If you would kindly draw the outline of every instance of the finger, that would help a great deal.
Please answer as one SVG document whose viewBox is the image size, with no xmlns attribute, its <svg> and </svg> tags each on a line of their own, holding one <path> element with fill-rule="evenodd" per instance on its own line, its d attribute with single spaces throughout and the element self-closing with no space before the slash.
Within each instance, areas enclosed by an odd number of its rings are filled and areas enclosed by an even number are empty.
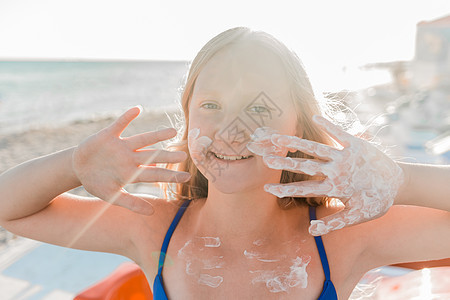
<svg viewBox="0 0 450 300">
<path fill-rule="evenodd" d="M 200 133 L 200 129 L 198 128 L 193 128 L 189 130 L 188 135 L 188 140 L 193 140 L 197 139 Z"/>
<path fill-rule="evenodd" d="M 109 202 L 112 204 L 126 208 L 134 212 L 145 215 L 152 215 L 154 211 L 153 207 L 150 203 L 139 197 L 130 194 L 123 189 L 122 189 L 113 196 Z"/>
<path fill-rule="evenodd" d="M 272 155 L 283 154 L 285 150 L 277 145 L 273 144 L 271 140 L 272 135 L 278 133 L 278 131 L 274 129 L 267 127 L 261 127 L 257 128 L 251 136 L 251 140 L 246 146 L 247 149 L 253 153 L 261 156 Z"/>
<path fill-rule="evenodd" d="M 142 109 L 140 106 L 136 106 L 129 109 L 124 113 L 115 121 L 109 126 L 110 131 L 111 130 L 112 134 L 116 136 L 120 136 L 129 124 L 141 113 Z"/>
<path fill-rule="evenodd" d="M 280 146 L 275 145 L 269 140 L 270 141 L 258 142 L 249 142 L 246 146 L 248 150 L 257 155 L 263 156 L 272 155 L 283 154 L 283 148 L 279 147 Z"/>
<path fill-rule="evenodd" d="M 190 173 L 186 172 L 176 171 L 163 168 L 153 167 L 144 167 L 140 166 L 140 171 L 137 175 L 133 181 L 134 183 L 141 182 L 170 182 L 179 183 L 188 181 L 191 177 Z"/>
<path fill-rule="evenodd" d="M 340 154 L 339 150 L 329 146 L 317 142 L 304 139 L 295 136 L 281 135 L 272 135 L 272 142 L 277 145 L 296 151 L 298 150 L 302 152 L 310 155 L 316 157 L 326 160 L 332 160 L 337 158 Z"/>
<path fill-rule="evenodd" d="M 309 175 L 313 176 L 321 174 L 323 175 L 323 167 L 324 163 L 317 160 L 311 159 L 296 158 L 275 156 L 264 156 L 263 160 L 270 168 L 280 170 L 284 170 L 296 173 L 300 173 Z"/>
<path fill-rule="evenodd" d="M 318 220 L 312 220 L 309 229 L 310 234 L 316 236 L 323 235 L 335 230 L 341 229 L 345 227 L 363 222 L 363 218 L 361 214 L 359 214 L 357 210 L 345 208 L 337 213 L 323 218 Z"/>
<path fill-rule="evenodd" d="M 267 141 L 270 140 L 270 139 L 273 134 L 277 134 L 278 132 L 277 130 L 269 127 L 260 127 L 256 129 L 255 130 L 250 136 L 252 141 L 255 142 Z"/>
<path fill-rule="evenodd" d="M 143 148 L 150 145 L 175 137 L 177 133 L 174 128 L 167 128 L 159 130 L 150 132 L 144 133 L 125 138 L 124 139 L 129 147 L 135 150 Z"/>
<path fill-rule="evenodd" d="M 323 129 L 333 138 L 345 147 L 348 147 L 355 138 L 355 137 L 345 131 L 337 125 L 336 125 L 332 123 L 328 120 L 320 116 L 316 115 L 314 115 L 312 119 L 317 124 Z"/>
<path fill-rule="evenodd" d="M 316 180 L 309 180 L 305 181 L 297 182 L 285 184 L 268 184 L 264 185 L 264 190 L 280 198 L 289 197 L 319 197 L 323 196 L 336 197 L 330 193 L 333 189 L 331 185 L 328 181 Z"/>
<path fill-rule="evenodd" d="M 173 151 L 161 150 L 144 150 L 136 151 L 134 155 L 135 156 L 135 160 L 138 165 L 149 165 L 157 163 L 178 163 L 183 161 L 187 159 L 187 154 L 182 151 Z"/>
</svg>

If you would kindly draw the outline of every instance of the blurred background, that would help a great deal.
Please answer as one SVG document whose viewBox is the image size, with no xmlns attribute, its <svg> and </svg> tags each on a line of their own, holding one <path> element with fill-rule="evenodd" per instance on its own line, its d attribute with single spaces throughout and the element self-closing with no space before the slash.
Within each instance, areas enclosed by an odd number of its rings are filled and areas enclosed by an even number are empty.
<svg viewBox="0 0 450 300">
<path fill-rule="evenodd" d="M 376 136 L 391 156 L 402 161 L 448 164 L 450 159 L 450 2 L 446 0 L 390 1 L 285 1 L 276 3 L 260 1 L 146 1 L 142 0 L 116 1 L 0 0 L 0 173 L 26 160 L 76 145 L 84 138 L 110 124 L 115 117 L 130 106 L 143 105 L 144 113 L 127 130 L 126 135 L 171 125 L 189 63 L 208 40 L 222 31 L 237 26 L 247 26 L 253 29 L 266 31 L 281 40 L 301 57 L 318 98 L 339 100 L 353 109 L 371 136 Z M 0 299 L 70 299 L 82 289 L 105 276 L 126 259 L 112 255 L 69 250 L 16 237 L 0 229 Z M 137 185 L 130 187 L 133 191 L 158 193 L 152 186 Z M 82 188 L 72 192 L 83 194 Z"/>
</svg>

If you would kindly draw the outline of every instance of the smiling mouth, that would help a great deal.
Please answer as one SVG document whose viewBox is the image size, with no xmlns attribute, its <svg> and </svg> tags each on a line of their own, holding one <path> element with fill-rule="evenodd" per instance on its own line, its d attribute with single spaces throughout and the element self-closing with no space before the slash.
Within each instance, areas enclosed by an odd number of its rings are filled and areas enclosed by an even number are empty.
<svg viewBox="0 0 450 300">
<path fill-rule="evenodd" d="M 222 160 L 226 160 L 231 161 L 247 159 L 253 157 L 253 155 L 244 156 L 240 155 L 224 155 L 212 152 L 211 152 L 215 157 Z"/>
</svg>

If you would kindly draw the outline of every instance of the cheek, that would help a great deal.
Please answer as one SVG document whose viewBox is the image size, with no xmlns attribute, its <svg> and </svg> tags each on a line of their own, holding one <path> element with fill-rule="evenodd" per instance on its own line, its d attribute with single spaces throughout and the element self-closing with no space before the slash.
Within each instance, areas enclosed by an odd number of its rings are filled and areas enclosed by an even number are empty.
<svg viewBox="0 0 450 300">
<path fill-rule="evenodd" d="M 279 118 L 275 118 L 269 122 L 268 122 L 267 126 L 272 128 L 276 130 L 281 134 L 286 135 L 293 136 L 297 135 L 297 126 L 298 128 L 297 116 L 292 114 L 293 115 L 286 116 L 282 116 Z M 299 132 L 299 137 L 301 137 L 301 132 Z"/>
<path fill-rule="evenodd" d="M 188 128 L 190 129 L 195 128 L 199 128 L 200 130 L 200 136 L 207 135 L 211 128 L 212 123 L 213 124 L 214 120 L 212 119 L 193 112 L 189 114 L 189 121 Z"/>
</svg>

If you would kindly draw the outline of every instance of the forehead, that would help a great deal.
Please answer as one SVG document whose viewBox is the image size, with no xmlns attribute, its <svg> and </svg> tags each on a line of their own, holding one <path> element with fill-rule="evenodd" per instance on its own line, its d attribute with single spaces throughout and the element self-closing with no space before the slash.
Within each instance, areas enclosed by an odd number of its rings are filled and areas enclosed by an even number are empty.
<svg viewBox="0 0 450 300">
<path fill-rule="evenodd" d="M 289 86 L 286 74 L 282 64 L 279 58 L 266 48 L 254 43 L 245 43 L 228 46 L 218 52 L 209 60 L 201 71 L 196 81 L 194 88 L 194 94 L 235 93 L 254 95 L 263 91 L 269 94 L 276 95 L 285 95 L 289 90 Z"/>
</svg>

